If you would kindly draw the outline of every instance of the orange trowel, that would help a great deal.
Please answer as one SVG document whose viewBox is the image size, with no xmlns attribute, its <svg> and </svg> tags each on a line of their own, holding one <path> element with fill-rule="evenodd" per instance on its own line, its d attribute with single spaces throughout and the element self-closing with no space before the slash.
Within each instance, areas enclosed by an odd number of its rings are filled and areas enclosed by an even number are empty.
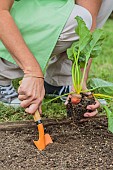
<svg viewBox="0 0 113 170">
<path fill-rule="evenodd" d="M 38 141 L 33 141 L 35 145 L 38 149 L 39 150 L 44 150 L 47 145 L 51 143 L 53 143 L 53 142 L 49 134 L 44 134 L 44 129 L 40 115 L 38 111 L 36 111 L 34 115 L 33 115 L 35 123 L 37 124 L 39 134 L 39 138 Z"/>
<path fill-rule="evenodd" d="M 51 143 L 53 143 L 53 142 L 49 134 L 44 134 L 44 128 L 42 122 L 41 117 L 38 111 L 36 111 L 34 115 L 33 115 L 35 123 L 37 124 L 39 134 L 39 138 L 38 141 L 33 141 L 36 147 L 40 150 L 44 150 L 47 145 Z M 21 84 L 21 81 L 18 83 Z"/>
</svg>

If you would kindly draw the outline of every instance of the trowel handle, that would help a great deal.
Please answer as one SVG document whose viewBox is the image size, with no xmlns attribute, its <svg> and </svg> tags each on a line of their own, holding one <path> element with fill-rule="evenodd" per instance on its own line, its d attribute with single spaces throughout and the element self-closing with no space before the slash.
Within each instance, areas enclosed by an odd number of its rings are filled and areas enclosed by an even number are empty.
<svg viewBox="0 0 113 170">
<path fill-rule="evenodd" d="M 35 123 L 36 122 L 41 120 L 41 117 L 38 111 L 36 111 L 34 115 L 33 115 Z"/>
<path fill-rule="evenodd" d="M 41 118 L 39 113 L 38 110 L 37 110 L 33 116 L 34 118 L 35 123 L 36 122 L 40 121 L 41 123 Z M 21 85 L 22 81 L 23 80 L 19 81 L 19 85 Z"/>
</svg>

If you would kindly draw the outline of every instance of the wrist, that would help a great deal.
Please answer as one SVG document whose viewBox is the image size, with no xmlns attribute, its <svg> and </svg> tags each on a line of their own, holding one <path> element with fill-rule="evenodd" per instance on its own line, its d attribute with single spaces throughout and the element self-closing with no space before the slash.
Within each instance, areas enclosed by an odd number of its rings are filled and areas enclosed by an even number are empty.
<svg viewBox="0 0 113 170">
<path fill-rule="evenodd" d="M 26 74 L 25 73 L 24 78 L 32 77 L 42 79 L 44 80 L 44 76 L 39 76 L 35 74 Z"/>
<path fill-rule="evenodd" d="M 36 66 L 38 67 L 30 67 L 32 66 L 28 67 L 24 70 L 24 77 L 29 77 L 27 76 L 36 77 L 42 77 L 43 79 L 44 76 L 42 71 L 40 67 Z"/>
</svg>

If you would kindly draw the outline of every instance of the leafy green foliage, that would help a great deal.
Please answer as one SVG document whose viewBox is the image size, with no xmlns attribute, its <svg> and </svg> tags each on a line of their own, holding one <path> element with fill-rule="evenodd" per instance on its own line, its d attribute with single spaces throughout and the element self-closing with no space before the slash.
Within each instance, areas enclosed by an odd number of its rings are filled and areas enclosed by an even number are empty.
<svg viewBox="0 0 113 170">
<path fill-rule="evenodd" d="M 79 36 L 79 51 L 81 51 L 85 48 L 88 43 L 89 45 L 89 43 L 91 39 L 91 34 L 87 27 L 85 23 L 81 17 L 77 16 L 76 18 L 78 25 L 78 26 L 75 30 L 75 31 Z"/>
<path fill-rule="evenodd" d="M 79 40 L 78 41 L 73 43 L 71 47 L 67 50 L 67 54 L 69 59 L 72 60 L 72 78 L 75 92 L 78 94 L 80 94 L 82 90 L 82 87 L 87 66 L 88 62 L 91 57 L 96 57 L 101 54 L 102 48 L 101 48 L 104 38 L 105 40 L 105 34 L 102 29 L 96 29 L 92 34 L 88 29 L 86 26 L 85 22 L 78 16 L 75 18 L 77 21 L 78 25 L 76 29 L 75 30 L 76 32 L 79 36 Z M 99 79 L 95 79 L 93 80 L 93 84 L 91 87 L 94 89 L 92 90 L 97 89 L 100 92 L 94 96 L 104 98 L 108 99 L 112 98 L 113 100 L 113 84 L 108 82 L 103 81 Z M 107 106 L 106 105 L 105 109 L 107 113 L 108 121 L 108 128 L 112 133 L 113 131 L 113 115 L 111 111 L 109 110 Z M 81 74 L 81 68 L 83 68 L 83 74 Z M 109 96 L 109 91 L 112 96 Z M 100 93 L 101 92 L 103 92 L 103 94 Z"/>
<path fill-rule="evenodd" d="M 86 47 L 83 51 L 84 55 L 85 55 L 87 60 L 91 57 L 89 56 L 93 57 L 91 56 L 96 57 L 98 56 L 96 55 L 99 55 L 102 49 L 101 46 L 103 41 L 105 37 L 103 32 L 104 31 L 100 29 L 96 29 L 92 34 L 90 42 L 88 43 Z"/>
<path fill-rule="evenodd" d="M 95 89 L 95 92 L 98 93 L 109 95 L 113 96 L 113 83 L 106 81 L 103 80 L 98 78 L 94 78 L 90 80 L 90 87 L 93 89 Z"/>
<path fill-rule="evenodd" d="M 71 47 L 67 49 L 67 52 L 68 58 L 74 62 L 74 59 L 76 55 L 77 57 L 77 53 L 79 48 L 79 41 L 77 41 L 73 43 Z"/>
<path fill-rule="evenodd" d="M 95 57 L 96 56 L 100 53 L 102 49 L 101 47 L 103 40 L 105 37 L 103 30 L 99 29 L 95 30 L 92 34 L 90 31 L 87 27 L 85 23 L 81 17 L 77 16 L 75 19 L 77 20 L 78 25 L 76 29 L 75 30 L 79 37 L 79 40 L 73 43 L 72 45 L 67 51 L 68 58 L 72 61 L 72 78 L 75 91 L 79 94 L 81 92 L 82 88 L 82 86 L 86 70 L 89 58 L 91 57 Z M 84 68 L 83 75 L 81 72 L 81 68 Z"/>
<path fill-rule="evenodd" d="M 108 130 L 112 132 L 113 134 L 113 114 L 106 105 L 105 107 L 104 105 L 104 109 L 105 108 L 108 120 Z"/>
</svg>

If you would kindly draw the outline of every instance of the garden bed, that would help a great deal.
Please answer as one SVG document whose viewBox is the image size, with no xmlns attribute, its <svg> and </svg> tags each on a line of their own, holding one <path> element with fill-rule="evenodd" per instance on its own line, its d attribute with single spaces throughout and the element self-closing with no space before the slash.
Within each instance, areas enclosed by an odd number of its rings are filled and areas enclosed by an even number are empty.
<svg viewBox="0 0 113 170">
<path fill-rule="evenodd" d="M 102 170 L 113 169 L 113 134 L 107 131 L 107 122 L 106 118 L 102 117 L 102 118 L 89 119 L 89 120 L 82 123 L 77 124 L 73 124 L 69 119 L 63 122 L 58 122 L 54 120 L 44 122 L 45 125 L 54 142 L 54 143 L 47 146 L 45 150 L 41 152 L 37 150 L 37 149 L 33 144 L 33 139 L 37 140 L 37 130 L 34 123 L 30 121 L 28 121 L 21 123 L 4 123 L 0 124 L 0 170 L 38 170 L 36 169 L 43 170 L 85 170 Z"/>
</svg>

